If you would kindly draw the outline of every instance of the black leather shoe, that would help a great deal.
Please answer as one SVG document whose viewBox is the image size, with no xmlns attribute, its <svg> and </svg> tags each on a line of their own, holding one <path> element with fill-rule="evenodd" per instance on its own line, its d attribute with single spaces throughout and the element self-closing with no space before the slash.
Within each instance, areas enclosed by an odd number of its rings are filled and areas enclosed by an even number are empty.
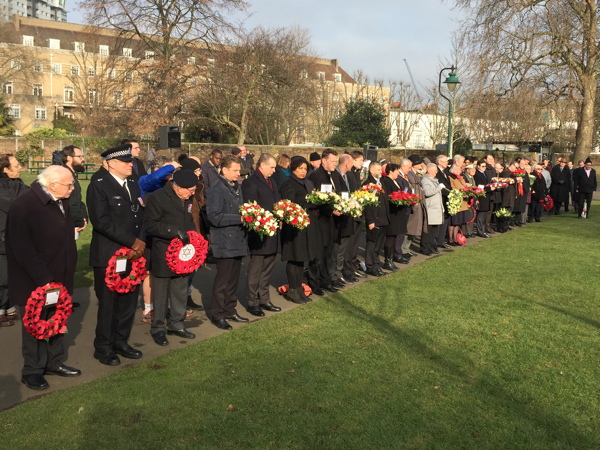
<svg viewBox="0 0 600 450">
<path fill-rule="evenodd" d="M 379 277 L 383 276 L 383 273 L 382 273 L 376 269 L 368 269 L 366 272 L 366 274 L 377 277 Z"/>
<path fill-rule="evenodd" d="M 340 277 L 338 281 L 342 283 L 342 284 L 349 285 L 354 284 L 354 281 L 350 280 L 351 279 L 347 279 L 344 277 Z"/>
<path fill-rule="evenodd" d="M 152 335 L 152 337 L 155 343 L 161 346 L 165 346 L 169 344 L 169 343 L 166 337 L 166 333 L 164 331 L 160 331 Z"/>
<path fill-rule="evenodd" d="M 440 253 L 438 249 L 436 248 L 434 248 L 430 251 L 434 254 L 438 254 Z"/>
<path fill-rule="evenodd" d="M 249 320 L 250 319 L 239 316 L 237 313 L 229 317 L 224 318 L 229 321 L 234 321 L 243 323 L 245 322 L 249 322 Z"/>
<path fill-rule="evenodd" d="M 327 291 L 334 293 L 339 291 L 338 287 L 337 289 L 333 284 L 328 284 L 326 285 L 322 285 L 321 288 Z"/>
<path fill-rule="evenodd" d="M 64 377 L 73 377 L 80 376 L 82 372 L 78 369 L 64 365 L 62 365 L 57 368 L 52 370 L 47 370 L 45 371 L 45 375 L 56 375 Z"/>
<path fill-rule="evenodd" d="M 224 319 L 219 319 L 221 320 L 213 320 L 212 323 L 217 327 L 224 330 L 232 330 L 232 326 Z"/>
<path fill-rule="evenodd" d="M 260 306 L 251 306 L 247 308 L 248 313 L 255 316 L 261 317 L 265 316 L 265 314 L 263 310 Z"/>
<path fill-rule="evenodd" d="M 444 243 L 440 245 L 437 247 L 447 249 L 451 249 L 451 246 L 446 243 Z"/>
<path fill-rule="evenodd" d="M 429 251 L 421 251 L 421 254 L 427 256 L 431 256 L 433 253 Z"/>
<path fill-rule="evenodd" d="M 133 359 L 140 359 L 143 355 L 141 351 L 136 349 L 132 347 L 128 344 L 124 344 L 126 345 L 112 347 L 115 353 L 126 358 Z"/>
<path fill-rule="evenodd" d="M 197 336 L 195 334 L 185 329 L 181 329 L 179 330 L 167 330 L 167 334 L 170 335 L 175 335 L 182 338 L 189 339 L 193 339 Z"/>
<path fill-rule="evenodd" d="M 49 385 L 42 374 L 31 374 L 29 375 L 23 375 L 21 380 L 28 388 L 33 389 L 39 390 L 48 389 Z"/>
<path fill-rule="evenodd" d="M 478 234 L 478 237 L 485 238 L 489 238 L 489 235 L 488 235 L 484 233 L 485 234 Z"/>
<path fill-rule="evenodd" d="M 120 364 L 120 360 L 117 355 L 113 352 L 103 353 L 96 351 L 95 350 L 94 355 L 93 355 L 95 359 L 99 360 L 99 362 L 105 365 L 114 366 L 118 365 Z"/>
<path fill-rule="evenodd" d="M 323 296 L 324 295 L 324 291 L 319 287 L 314 287 L 316 288 L 312 288 L 312 293 L 319 296 Z"/>
<path fill-rule="evenodd" d="M 410 251 L 406 254 L 402 256 L 404 256 L 408 258 L 409 257 L 417 256 L 416 255 L 416 254 Z"/>
<path fill-rule="evenodd" d="M 332 286 L 337 289 L 340 290 L 344 288 L 345 286 L 345 284 L 337 280 L 333 282 L 332 281 Z"/>
<path fill-rule="evenodd" d="M 187 302 L 187 307 L 188 309 L 199 310 L 204 310 L 203 305 L 195 303 L 190 295 L 189 297 L 188 295 Z"/>
<path fill-rule="evenodd" d="M 266 310 L 272 312 L 280 312 L 281 310 L 281 308 L 274 305 L 270 302 L 268 302 L 259 306 L 264 310 Z"/>
<path fill-rule="evenodd" d="M 366 278 L 366 275 L 363 273 L 359 271 L 355 271 L 354 274 L 354 276 L 361 278 Z"/>
<path fill-rule="evenodd" d="M 384 276 L 392 272 L 385 272 L 380 268 L 375 269 L 377 270 L 377 272 L 381 275 L 379 276 Z"/>
</svg>

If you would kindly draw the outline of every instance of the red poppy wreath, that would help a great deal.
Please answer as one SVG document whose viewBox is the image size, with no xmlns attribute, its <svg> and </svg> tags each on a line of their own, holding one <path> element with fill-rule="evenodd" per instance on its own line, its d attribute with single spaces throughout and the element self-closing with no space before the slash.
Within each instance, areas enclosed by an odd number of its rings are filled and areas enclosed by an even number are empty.
<svg viewBox="0 0 600 450">
<path fill-rule="evenodd" d="M 192 273 L 198 269 L 204 262 L 206 258 L 208 250 L 208 243 L 201 234 L 194 231 L 188 231 L 187 234 L 189 238 L 189 244 L 184 246 L 180 238 L 176 237 L 170 243 L 167 249 L 166 256 L 166 263 L 170 270 L 179 275 Z"/>
<path fill-rule="evenodd" d="M 110 259 L 106 271 L 105 281 L 107 286 L 110 291 L 123 294 L 131 292 L 147 277 L 146 263 L 146 259 L 143 257 L 130 261 L 132 262 L 132 267 L 129 275 L 122 278 L 120 274 L 116 272 L 117 259 L 128 258 L 131 249 L 122 246 Z"/>
<path fill-rule="evenodd" d="M 50 283 L 49 288 L 41 287 L 34 290 L 27 301 L 25 308 L 25 313 L 22 319 L 23 324 L 27 332 L 36 339 L 48 339 L 60 333 L 67 333 L 66 323 L 71 314 L 73 306 L 71 298 L 66 288 L 61 283 Z M 59 289 L 59 294 L 55 312 L 48 320 L 41 319 L 42 308 L 45 306 L 47 290 Z"/>
</svg>

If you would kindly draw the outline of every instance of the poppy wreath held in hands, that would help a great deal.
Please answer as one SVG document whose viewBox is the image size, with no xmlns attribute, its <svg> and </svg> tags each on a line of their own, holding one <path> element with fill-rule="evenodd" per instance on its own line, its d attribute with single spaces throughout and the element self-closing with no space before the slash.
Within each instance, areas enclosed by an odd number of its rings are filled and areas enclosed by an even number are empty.
<svg viewBox="0 0 600 450">
<path fill-rule="evenodd" d="M 142 257 L 131 261 L 132 267 L 129 275 L 122 278 L 120 274 L 116 272 L 116 267 L 117 259 L 129 257 L 130 249 L 126 247 L 121 247 L 110 259 L 106 271 L 105 281 L 107 286 L 110 291 L 123 294 L 131 292 L 147 277 L 146 263 L 146 259 Z"/>
<path fill-rule="evenodd" d="M 206 258 L 208 250 L 208 243 L 204 237 L 195 231 L 188 231 L 187 234 L 189 238 L 189 244 L 184 246 L 182 240 L 178 237 L 174 238 L 170 243 L 167 249 L 166 256 L 166 263 L 170 270 L 179 275 L 188 274 L 197 270 L 204 262 Z"/>
<path fill-rule="evenodd" d="M 60 333 L 67 333 L 66 323 L 71 314 L 73 306 L 71 297 L 65 287 L 59 283 L 50 283 L 49 288 L 41 287 L 34 290 L 27 301 L 25 308 L 25 313 L 22 319 L 23 324 L 27 332 L 36 339 L 48 339 Z M 41 319 L 42 308 L 45 306 L 47 290 L 59 289 L 59 295 L 55 312 L 48 320 Z"/>
</svg>

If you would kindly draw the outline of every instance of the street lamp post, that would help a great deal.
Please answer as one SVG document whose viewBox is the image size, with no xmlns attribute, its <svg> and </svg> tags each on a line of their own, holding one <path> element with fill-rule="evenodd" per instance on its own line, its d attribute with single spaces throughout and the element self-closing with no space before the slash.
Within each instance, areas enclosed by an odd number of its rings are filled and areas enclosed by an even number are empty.
<svg viewBox="0 0 600 450">
<path fill-rule="evenodd" d="M 449 68 L 444 68 L 440 71 L 439 78 L 439 87 L 438 87 L 440 95 L 449 102 L 448 121 L 448 141 L 447 148 L 448 158 L 452 158 L 453 154 L 452 149 L 453 131 L 452 127 L 453 111 L 453 102 L 450 98 L 445 96 L 441 90 L 442 78 L 443 71 L 450 70 L 450 72 L 444 83 L 451 94 L 453 95 L 459 86 L 460 82 L 455 73 L 456 67 L 453 66 Z"/>
</svg>

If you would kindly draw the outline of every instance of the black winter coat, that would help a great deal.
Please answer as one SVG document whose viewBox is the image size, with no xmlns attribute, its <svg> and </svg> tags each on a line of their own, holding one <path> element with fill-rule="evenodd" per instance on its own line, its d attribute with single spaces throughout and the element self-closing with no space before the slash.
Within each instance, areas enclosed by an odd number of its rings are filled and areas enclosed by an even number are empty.
<svg viewBox="0 0 600 450">
<path fill-rule="evenodd" d="M 12 179 L 4 174 L 0 174 L 0 254 L 6 254 L 5 239 L 6 222 L 9 209 L 12 203 L 16 198 L 29 190 L 29 189 L 20 178 Z"/>
<path fill-rule="evenodd" d="M 272 189 L 269 185 L 268 182 L 259 170 L 255 170 L 241 185 L 244 201 L 249 202 L 255 201 L 264 209 L 272 212 L 274 204 L 279 201 L 281 197 L 277 183 L 271 178 Z M 278 249 L 279 236 L 276 233 L 273 237 L 266 236 L 261 239 L 259 235 L 253 231 L 248 231 L 248 246 L 251 255 L 271 255 L 277 253 Z"/>
<path fill-rule="evenodd" d="M 244 203 L 242 191 L 240 185 L 235 182 L 233 187 L 220 175 L 218 179 L 208 190 L 206 196 L 207 206 L 206 204 L 207 217 L 211 225 L 210 234 L 210 245 L 214 257 L 219 258 L 229 258 L 242 257 L 248 255 L 247 232 L 241 221 L 241 215 L 238 208 Z"/>
<path fill-rule="evenodd" d="M 481 212 L 488 212 L 491 208 L 490 198 L 492 193 L 489 188 L 485 188 L 486 193 L 486 197 L 477 197 L 476 201 L 477 201 L 478 205 L 477 210 Z M 492 181 L 486 177 L 486 175 L 479 170 L 476 170 L 474 177 L 475 182 L 477 186 L 484 186 Z"/>
<path fill-rule="evenodd" d="M 339 243 L 340 238 L 345 238 L 353 235 L 360 222 L 357 223 L 351 215 L 342 215 L 340 216 L 334 216 L 334 224 L 337 232 L 336 239 Z M 330 174 L 336 186 L 336 193 L 342 195 L 342 193 L 346 193 L 350 194 L 360 187 L 356 180 L 355 176 L 349 171 L 346 175 L 348 186 L 345 182 L 342 175 L 339 171 L 336 170 Z"/>
<path fill-rule="evenodd" d="M 597 190 L 597 184 L 596 171 L 592 168 L 590 172 L 590 176 L 588 178 L 585 168 L 578 168 L 574 170 L 573 177 L 573 183 L 575 191 L 583 193 L 591 193 Z"/>
<path fill-rule="evenodd" d="M 127 184 L 131 197 L 131 201 L 127 191 L 106 169 L 100 168 L 92 177 L 87 190 L 87 202 L 90 221 L 93 227 L 90 249 L 90 266 L 95 267 L 106 267 L 110 258 L 122 247 L 131 248 L 135 242 L 136 238 L 145 241 L 146 237 L 146 231 L 144 221 L 144 210 L 140 202 L 141 193 L 138 183 L 131 177 L 127 177 Z"/>
<path fill-rule="evenodd" d="M 281 232 L 282 252 L 281 256 L 283 261 L 310 261 L 321 258 L 323 253 L 323 247 L 319 221 L 318 216 L 319 212 L 318 207 L 308 203 L 305 198 L 308 193 L 312 192 L 314 186 L 310 180 L 299 180 L 293 175 L 283 183 L 280 189 L 283 198 L 298 204 L 306 210 L 310 219 L 310 224 L 305 229 L 300 230 L 288 224 L 284 223 Z"/>
<path fill-rule="evenodd" d="M 509 186 L 501 190 L 501 195 L 502 199 L 501 204 L 502 207 L 510 208 L 512 209 L 514 207 L 516 195 L 516 184 L 509 184 Z M 512 178 L 511 172 L 506 168 L 500 175 L 500 177 L 505 178 Z"/>
<path fill-rule="evenodd" d="M 9 288 L 9 294 L 12 304 L 24 306 L 32 291 L 51 282 L 62 283 L 72 294 L 77 256 L 77 252 L 74 237 L 74 223 L 69 214 L 69 199 L 62 200 L 65 215 L 59 205 L 48 195 L 37 181 L 31 184 L 31 189 L 18 197 L 12 204 L 9 211 L 6 232 L 6 242 Z"/>
<path fill-rule="evenodd" d="M 395 236 L 407 233 L 407 227 L 409 216 L 411 210 L 410 206 L 397 206 L 389 202 L 389 217 L 390 223 L 386 230 L 387 236 Z M 409 192 L 410 188 L 408 181 L 404 180 L 400 175 L 395 181 L 386 176 L 387 177 L 382 177 L 381 182 L 385 192 L 386 198 L 393 192 L 400 191 Z"/>
<path fill-rule="evenodd" d="M 539 202 L 545 198 L 547 194 L 546 189 L 546 184 L 545 180 L 541 174 L 538 177 L 536 173 L 536 178 L 531 187 L 531 199 L 532 203 Z"/>
<path fill-rule="evenodd" d="M 364 210 L 364 214 L 366 226 L 366 236 L 367 240 L 373 241 L 378 235 L 375 229 L 369 231 L 369 224 L 374 223 L 377 228 L 387 227 L 390 223 L 389 216 L 389 203 L 386 192 L 382 192 L 379 196 L 379 206 L 365 206 Z M 372 183 L 376 184 L 376 180 L 370 174 L 362 185 Z"/>
<path fill-rule="evenodd" d="M 84 220 L 88 220 L 88 215 L 86 206 L 82 199 L 82 192 L 80 184 L 77 178 L 77 174 L 73 171 L 67 166 L 63 165 L 66 168 L 71 171 L 74 179 L 74 187 L 69 198 L 70 206 L 70 213 L 76 227 L 84 227 Z"/>
<path fill-rule="evenodd" d="M 180 199 L 173 190 L 172 182 L 170 180 L 164 187 L 148 195 L 146 202 L 145 219 L 147 232 L 152 235 L 152 246 L 150 268 L 153 275 L 159 277 L 171 277 L 180 276 L 173 272 L 166 264 L 166 252 L 171 241 L 178 236 L 178 232 L 196 231 L 192 215 L 192 197 L 186 200 Z"/>
<path fill-rule="evenodd" d="M 560 166 L 555 166 L 552 170 L 551 175 L 552 183 L 550 189 L 550 194 L 555 202 L 569 202 L 569 195 L 571 191 L 571 173 L 569 168 L 565 166 L 561 172 Z"/>
<path fill-rule="evenodd" d="M 318 219 L 322 237 L 323 246 L 329 246 L 333 244 L 337 234 L 336 228 L 332 213 L 334 209 L 328 205 L 319 206 L 319 215 Z M 332 178 L 322 167 L 318 167 L 308 178 L 313 184 L 316 189 L 320 190 L 322 184 L 333 184 L 333 191 L 337 192 L 339 183 L 336 183 L 335 178 Z"/>
</svg>

